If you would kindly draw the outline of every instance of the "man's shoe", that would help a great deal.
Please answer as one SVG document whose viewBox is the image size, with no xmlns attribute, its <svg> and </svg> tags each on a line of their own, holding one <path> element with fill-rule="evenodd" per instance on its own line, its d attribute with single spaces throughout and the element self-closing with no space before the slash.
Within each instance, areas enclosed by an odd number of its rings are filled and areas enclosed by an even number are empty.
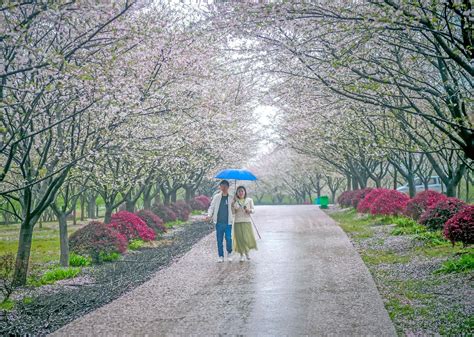
<svg viewBox="0 0 474 337">
<path fill-rule="evenodd" d="M 224 257 L 219 257 L 217 262 L 220 263 L 224 262 Z"/>
<path fill-rule="evenodd" d="M 232 253 L 229 253 L 227 257 L 227 260 L 230 262 L 232 262 L 233 258 Z"/>
</svg>

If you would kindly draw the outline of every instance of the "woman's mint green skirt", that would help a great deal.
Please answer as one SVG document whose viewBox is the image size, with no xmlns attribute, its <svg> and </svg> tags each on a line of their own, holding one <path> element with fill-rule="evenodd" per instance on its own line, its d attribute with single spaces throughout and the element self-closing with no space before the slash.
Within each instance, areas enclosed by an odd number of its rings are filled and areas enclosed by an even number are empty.
<svg viewBox="0 0 474 337">
<path fill-rule="evenodd" d="M 251 222 L 238 222 L 234 224 L 233 232 L 234 230 L 234 240 L 233 238 L 234 246 L 234 251 L 235 251 L 241 254 L 246 254 L 252 249 L 257 249 L 256 240 L 253 231 Z"/>
</svg>

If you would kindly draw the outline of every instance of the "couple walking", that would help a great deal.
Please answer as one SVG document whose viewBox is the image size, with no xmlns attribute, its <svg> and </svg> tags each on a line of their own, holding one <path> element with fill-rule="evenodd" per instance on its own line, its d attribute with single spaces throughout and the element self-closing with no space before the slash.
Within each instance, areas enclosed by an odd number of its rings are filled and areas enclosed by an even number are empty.
<svg viewBox="0 0 474 337">
<path fill-rule="evenodd" d="M 252 249 L 257 249 L 257 246 L 252 227 L 250 214 L 254 212 L 254 204 L 252 199 L 247 197 L 247 193 L 244 185 L 237 188 L 235 196 L 231 199 L 229 195 L 229 182 L 226 180 L 222 180 L 219 185 L 220 191 L 212 199 L 208 212 L 208 221 L 212 220 L 216 227 L 217 245 L 219 258 L 218 262 L 224 262 L 224 251 L 223 242 L 225 237 L 226 242 L 227 260 L 232 262 L 232 251 L 240 252 L 240 261 L 250 260 L 249 251 Z"/>
</svg>

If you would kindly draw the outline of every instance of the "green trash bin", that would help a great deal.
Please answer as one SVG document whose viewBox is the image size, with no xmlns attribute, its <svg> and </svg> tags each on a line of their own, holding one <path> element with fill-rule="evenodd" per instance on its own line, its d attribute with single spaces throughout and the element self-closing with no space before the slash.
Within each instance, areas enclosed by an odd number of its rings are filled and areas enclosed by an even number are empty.
<svg viewBox="0 0 474 337">
<path fill-rule="evenodd" d="M 329 197 L 327 196 L 321 196 L 320 199 L 320 204 L 322 209 L 327 209 L 329 204 Z"/>
</svg>

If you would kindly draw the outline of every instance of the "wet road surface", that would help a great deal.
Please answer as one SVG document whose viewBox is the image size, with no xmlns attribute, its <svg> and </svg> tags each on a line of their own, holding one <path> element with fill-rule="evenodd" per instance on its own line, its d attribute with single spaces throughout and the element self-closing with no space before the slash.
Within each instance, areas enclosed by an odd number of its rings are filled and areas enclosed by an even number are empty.
<svg viewBox="0 0 474 337">
<path fill-rule="evenodd" d="M 315 206 L 258 206 L 254 217 L 263 238 L 257 241 L 259 250 L 251 254 L 251 261 L 240 263 L 235 255 L 233 262 L 216 263 L 215 233 L 211 234 L 195 245 L 191 251 L 169 267 L 160 271 L 149 281 L 109 304 L 69 324 L 55 332 L 57 336 L 147 335 L 154 336 L 231 334 L 269 336 L 295 335 L 354 336 L 396 336 L 395 331 L 381 300 L 370 274 L 345 234 L 333 221 Z"/>
</svg>

